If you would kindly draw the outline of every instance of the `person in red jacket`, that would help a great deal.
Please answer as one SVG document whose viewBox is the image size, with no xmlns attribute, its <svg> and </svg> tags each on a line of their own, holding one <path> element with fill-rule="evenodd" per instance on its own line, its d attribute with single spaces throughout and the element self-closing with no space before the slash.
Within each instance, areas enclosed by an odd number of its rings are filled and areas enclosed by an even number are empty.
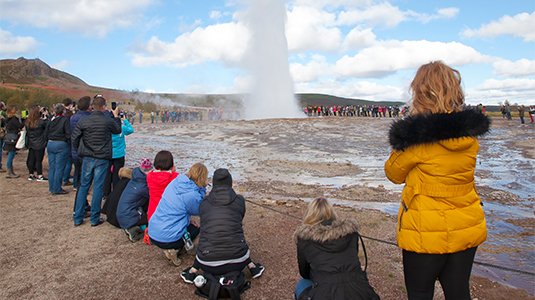
<svg viewBox="0 0 535 300">
<path fill-rule="evenodd" d="M 158 152 L 154 160 L 154 169 L 147 174 L 147 183 L 149 190 L 149 204 L 147 214 L 147 220 L 149 220 L 156 209 L 161 199 L 163 193 L 168 184 L 180 174 L 175 171 L 174 160 L 170 151 L 163 150 Z M 147 232 L 148 227 L 145 231 L 144 243 L 150 244 Z"/>
</svg>

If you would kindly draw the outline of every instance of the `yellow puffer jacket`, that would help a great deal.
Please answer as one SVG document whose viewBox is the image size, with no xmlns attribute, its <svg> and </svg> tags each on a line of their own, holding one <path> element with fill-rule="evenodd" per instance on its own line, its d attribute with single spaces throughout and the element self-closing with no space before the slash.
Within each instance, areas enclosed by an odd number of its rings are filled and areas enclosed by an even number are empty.
<svg viewBox="0 0 535 300">
<path fill-rule="evenodd" d="M 414 116 L 394 123 L 390 131 L 390 141 L 394 149 L 385 165 L 385 172 L 388 179 L 397 184 L 405 183 L 398 216 L 397 240 L 400 247 L 408 251 L 433 254 L 453 253 L 477 246 L 486 240 L 487 232 L 485 219 L 481 201 L 475 187 L 474 174 L 479 146 L 477 136 L 487 132 L 491 121 L 480 113 L 462 112 L 458 113 Z"/>
</svg>

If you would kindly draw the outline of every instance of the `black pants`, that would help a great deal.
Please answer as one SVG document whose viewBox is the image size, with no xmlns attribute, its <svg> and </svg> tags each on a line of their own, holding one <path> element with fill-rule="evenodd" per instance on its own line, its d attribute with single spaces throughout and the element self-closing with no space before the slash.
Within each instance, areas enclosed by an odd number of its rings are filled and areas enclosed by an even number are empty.
<svg viewBox="0 0 535 300">
<path fill-rule="evenodd" d="M 77 191 L 75 195 L 73 212 L 75 210 L 76 202 L 76 200 L 81 183 L 81 174 L 82 168 L 83 158 L 73 158 L 74 172 L 74 177 L 73 184 L 77 189 Z M 89 204 L 87 198 L 86 200 L 86 204 L 85 206 L 87 212 L 88 208 L 90 209 Z"/>
<path fill-rule="evenodd" d="M 198 270 L 200 269 L 204 272 L 210 273 L 214 275 L 222 275 L 235 271 L 242 271 L 246 266 L 247 268 L 248 264 L 252 262 L 250 258 L 248 258 L 244 262 L 238 263 L 231 263 L 215 267 L 212 267 L 201 264 L 196 257 L 193 265 L 193 269 L 194 268 Z"/>
<path fill-rule="evenodd" d="M 150 240 L 151 244 L 155 245 L 160 248 L 166 250 L 174 249 L 175 250 L 179 250 L 183 248 L 184 246 L 184 242 L 182 238 L 181 237 L 178 241 L 167 243 L 160 242 L 153 240 L 151 237 Z M 198 235 L 200 231 L 200 229 L 195 226 L 191 224 L 185 229 L 189 232 L 191 240 L 194 240 Z"/>
<path fill-rule="evenodd" d="M 469 281 L 472 267 L 477 247 L 458 252 L 449 254 L 422 254 L 403 250 L 403 261 L 405 281 L 409 300 L 433 299 L 435 282 L 437 278 L 440 282 L 447 300 L 453 299 L 458 300 L 471 300 L 470 296 Z"/>
<path fill-rule="evenodd" d="M 124 167 L 125 162 L 125 158 L 123 157 L 122 157 L 110 160 L 107 173 L 105 179 L 103 187 L 103 194 L 104 196 L 108 196 L 111 192 L 113 187 L 117 184 L 119 180 L 119 176 L 118 173 L 120 169 L 120 168 Z M 112 166 L 113 168 L 113 173 L 112 170 Z"/>
<path fill-rule="evenodd" d="M 27 162 L 27 166 L 29 171 L 29 174 L 34 174 L 32 173 L 37 172 L 37 175 L 42 175 L 42 162 L 44 157 L 45 149 L 36 150 L 32 149 L 29 149 L 28 152 Z"/>
</svg>

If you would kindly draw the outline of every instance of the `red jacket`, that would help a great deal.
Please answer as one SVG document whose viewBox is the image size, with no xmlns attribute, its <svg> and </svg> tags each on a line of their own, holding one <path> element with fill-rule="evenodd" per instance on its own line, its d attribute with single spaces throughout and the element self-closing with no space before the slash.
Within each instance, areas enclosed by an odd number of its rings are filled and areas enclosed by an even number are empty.
<svg viewBox="0 0 535 300">
<path fill-rule="evenodd" d="M 147 182 L 149 189 L 149 203 L 147 215 L 148 221 L 156 209 L 161 199 L 163 193 L 168 184 L 180 174 L 174 171 L 170 171 L 153 170 L 147 174 Z"/>
</svg>

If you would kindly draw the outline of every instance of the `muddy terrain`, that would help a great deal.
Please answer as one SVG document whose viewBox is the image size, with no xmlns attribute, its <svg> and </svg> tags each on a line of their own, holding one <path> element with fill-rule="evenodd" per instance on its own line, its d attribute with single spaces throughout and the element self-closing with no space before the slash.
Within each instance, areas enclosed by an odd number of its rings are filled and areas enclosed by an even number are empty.
<svg viewBox="0 0 535 300">
<path fill-rule="evenodd" d="M 252 288 L 243 294 L 243 299 L 293 299 L 293 290 L 299 278 L 292 234 L 299 224 L 308 201 L 322 195 L 335 203 L 339 215 L 356 218 L 361 225 L 368 256 L 368 275 L 370 282 L 382 299 L 406 299 L 401 260 L 401 251 L 390 243 L 395 243 L 396 218 L 402 186 L 390 184 L 384 175 L 383 165 L 390 152 L 386 137 L 392 119 L 352 118 L 308 118 L 310 119 L 168 123 L 134 125 L 135 133 L 127 137 L 127 166 L 136 166 L 143 157 L 153 158 L 158 151 L 165 149 L 173 153 L 177 170 L 182 174 L 193 164 L 200 161 L 206 164 L 211 172 L 220 167 L 228 168 L 233 175 L 237 191 L 248 199 L 244 228 L 252 259 L 266 265 L 266 270 L 262 277 L 252 280 Z M 183 282 L 178 273 L 192 264 L 194 256 L 183 255 L 183 265 L 177 268 L 170 266 L 157 247 L 139 243 L 131 244 L 122 231 L 106 223 L 98 227 L 91 227 L 87 222 L 79 227 L 73 227 L 72 212 L 74 195 L 72 187 L 64 187 L 71 193 L 59 196 L 48 194 L 48 184 L 27 180 L 25 163 L 27 153 L 21 150 L 15 158 L 15 172 L 24 175 L 17 179 L 6 179 L 0 173 L 1 263 L 0 299 L 202 299 L 193 295 L 194 287 Z M 489 239 L 477 249 L 476 261 L 528 272 L 535 272 L 535 218 L 533 205 L 535 174 L 535 125 L 494 118 L 491 133 L 480 140 L 481 149 L 476 170 L 476 184 L 483 200 L 489 229 Z M 535 277 L 475 264 L 471 283 L 471 291 L 473 299 L 535 299 Z M 438 282 L 435 299 L 444 299 Z M 246 270 L 246 280 L 252 279 Z M 45 155 L 45 174 L 48 169 Z M 4 169 L 7 157 L 3 156 Z"/>
</svg>

